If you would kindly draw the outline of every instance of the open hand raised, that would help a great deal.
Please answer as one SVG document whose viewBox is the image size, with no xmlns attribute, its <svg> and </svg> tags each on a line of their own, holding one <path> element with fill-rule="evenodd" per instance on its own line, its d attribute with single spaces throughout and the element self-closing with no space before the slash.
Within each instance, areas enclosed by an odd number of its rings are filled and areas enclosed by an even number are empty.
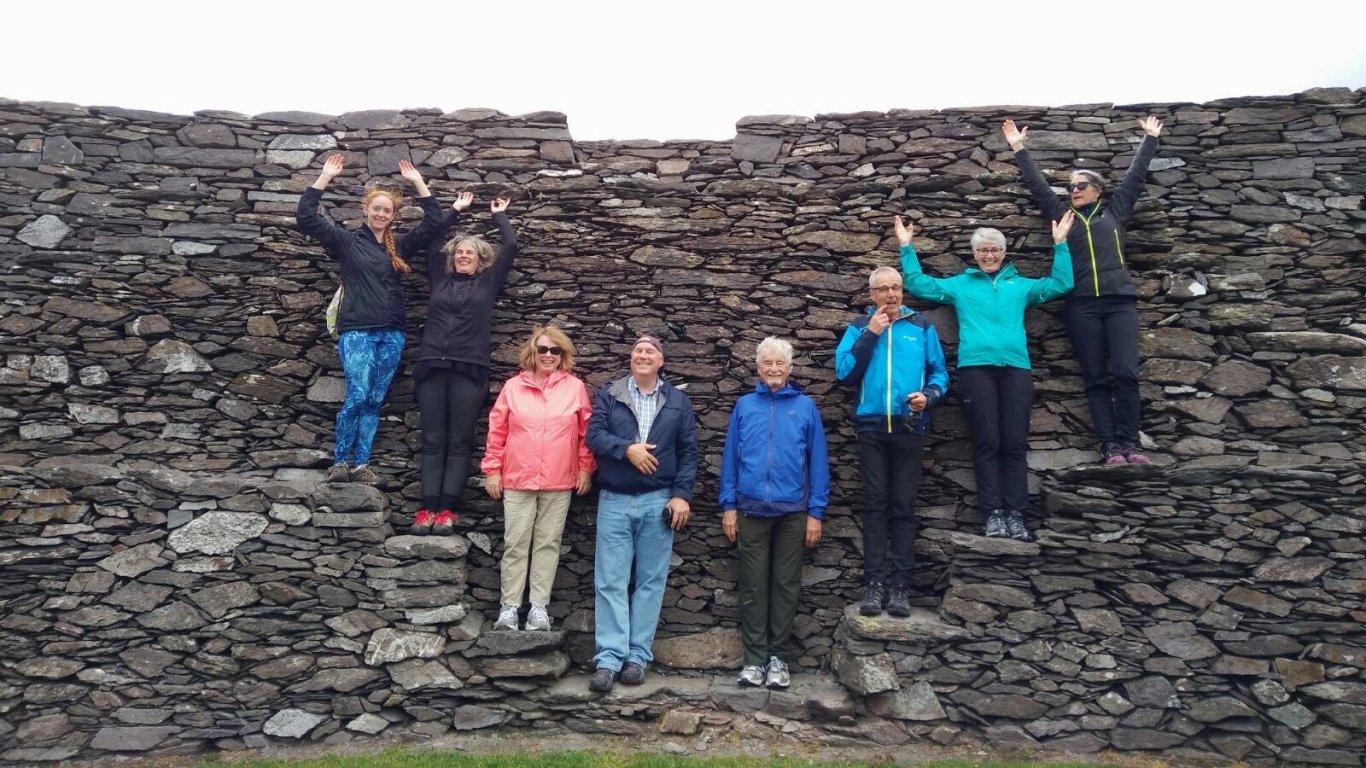
<svg viewBox="0 0 1366 768">
<path fill-rule="evenodd" d="M 1164 124 L 1154 116 L 1151 115 L 1139 121 L 1140 127 L 1146 135 L 1153 137 L 1158 137 Z"/>
<path fill-rule="evenodd" d="M 462 211 L 470 207 L 474 200 L 474 193 L 467 191 L 463 191 L 458 193 L 455 201 L 451 207 L 457 212 Z"/>
<path fill-rule="evenodd" d="M 326 158 L 320 178 L 326 182 L 329 182 L 342 173 L 344 166 L 344 160 L 341 154 L 332 154 Z"/>
<path fill-rule="evenodd" d="M 1075 218 L 1072 211 L 1068 210 L 1058 221 L 1054 221 L 1051 225 L 1054 243 L 1057 244 L 1065 242 L 1068 234 L 1073 224 Z"/>
<path fill-rule="evenodd" d="M 415 185 L 423 182 L 423 178 L 421 174 L 410 161 L 405 160 L 401 160 L 398 165 L 401 176 L 406 180 Z"/>
<path fill-rule="evenodd" d="M 1013 119 L 1006 119 L 1002 125 L 1002 132 L 1007 142 L 1014 151 L 1018 151 L 1023 149 L 1026 136 L 1029 128 L 1018 129 Z"/>
<path fill-rule="evenodd" d="M 902 216 L 898 215 L 895 218 L 894 230 L 899 243 L 902 246 L 911 245 L 915 225 L 906 223 Z"/>
</svg>

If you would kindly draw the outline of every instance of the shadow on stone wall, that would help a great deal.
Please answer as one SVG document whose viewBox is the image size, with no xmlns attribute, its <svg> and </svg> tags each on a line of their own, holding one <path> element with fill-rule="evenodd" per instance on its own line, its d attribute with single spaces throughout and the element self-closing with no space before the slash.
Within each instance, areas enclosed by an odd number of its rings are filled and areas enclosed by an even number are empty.
<svg viewBox="0 0 1366 768">
<path fill-rule="evenodd" d="M 235 749 L 289 736 L 323 740 L 560 720 L 573 727 L 641 730 L 667 711 L 669 728 L 723 727 L 685 714 L 721 709 L 734 724 L 760 706 L 805 738 L 991 740 L 1068 749 L 1163 749 L 1358 765 L 1365 707 L 1361 593 L 1363 348 L 1361 210 L 1366 113 L 1361 92 L 1322 89 L 1291 97 L 1135 107 L 1015 108 L 743 119 L 734 142 L 574 142 L 559 113 L 506 116 L 489 110 L 175 116 L 106 108 L 0 102 L 0 265 L 6 270 L 0 307 L 0 463 L 3 677 L 0 758 L 21 762 L 105 751 Z M 495 318 L 496 381 L 511 373 L 516 346 L 532 323 L 552 320 L 570 329 L 590 386 L 620 374 L 630 340 L 646 330 L 668 341 L 668 373 L 697 403 L 704 459 L 696 524 L 679 540 L 658 643 L 661 662 L 680 671 L 632 699 L 591 700 L 571 669 L 591 655 L 592 497 L 574 505 L 551 612 L 560 631 L 547 638 L 500 638 L 482 629 L 497 596 L 499 508 L 470 489 L 459 538 L 439 544 L 398 537 L 416 506 L 417 421 L 409 379 L 396 381 L 375 451 L 386 492 L 316 491 L 343 382 L 320 315 L 335 285 L 333 266 L 292 228 L 295 201 L 329 151 L 345 152 L 350 170 L 328 192 L 334 219 L 356 220 L 359 188 L 411 158 L 448 203 L 457 189 L 510 193 L 523 254 Z M 833 384 L 832 347 L 862 296 L 868 269 L 896 261 L 889 217 L 913 210 L 925 232 L 917 245 L 932 269 L 955 273 L 973 226 L 1001 227 L 1025 274 L 1045 271 L 1048 241 L 996 128 L 1007 115 L 1031 126 L 1031 147 L 1048 170 L 1084 163 L 1121 174 L 1147 112 L 1168 124 L 1129 238 L 1141 292 L 1145 436 L 1164 464 L 1142 474 L 1068 470 L 1094 458 L 1078 375 L 1054 305 L 1030 314 L 1038 390 L 1031 455 L 1044 517 L 1041 545 L 1019 551 L 979 538 L 965 423 L 951 392 L 928 446 L 915 626 L 871 627 L 843 616 L 860 580 L 857 474 L 845 393 Z M 751 386 L 753 345 L 770 333 L 795 340 L 795 378 L 820 402 L 836 464 L 826 540 L 809 557 L 799 623 L 801 683 L 791 695 L 736 693 L 735 568 L 714 508 L 721 439 L 732 402 Z M 408 280 L 411 336 L 420 333 L 424 284 Z M 931 310 L 953 357 L 952 311 Z"/>
</svg>

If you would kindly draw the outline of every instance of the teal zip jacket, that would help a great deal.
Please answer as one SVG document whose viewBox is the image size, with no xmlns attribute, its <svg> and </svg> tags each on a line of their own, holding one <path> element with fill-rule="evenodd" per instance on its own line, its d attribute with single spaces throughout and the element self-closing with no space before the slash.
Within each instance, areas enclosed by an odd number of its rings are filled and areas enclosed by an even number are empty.
<svg viewBox="0 0 1366 768">
<path fill-rule="evenodd" d="M 1051 276 L 1041 278 L 1027 278 L 1019 275 L 1013 264 L 1006 264 L 993 275 L 972 266 L 957 276 L 937 278 L 924 274 L 913 245 L 902 246 L 900 251 L 906 291 L 912 295 L 930 301 L 955 306 L 959 323 L 958 366 L 1003 366 L 1030 369 L 1024 321 L 1025 308 L 1066 295 L 1073 287 L 1072 258 L 1066 242 L 1055 245 Z"/>
</svg>

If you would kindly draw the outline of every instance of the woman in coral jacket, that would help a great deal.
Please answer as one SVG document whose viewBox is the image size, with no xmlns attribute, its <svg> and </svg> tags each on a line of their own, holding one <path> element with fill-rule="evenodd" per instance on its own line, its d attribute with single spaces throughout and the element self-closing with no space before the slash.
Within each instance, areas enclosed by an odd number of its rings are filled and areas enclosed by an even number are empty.
<svg viewBox="0 0 1366 768">
<path fill-rule="evenodd" d="M 588 492 L 596 462 L 584 441 L 592 408 L 583 381 L 571 373 L 575 348 L 565 333 L 555 326 L 536 327 L 520 351 L 521 372 L 505 383 L 490 413 L 485 454 L 481 464 L 489 496 L 504 501 L 505 531 L 504 552 L 501 563 L 501 609 L 494 629 L 517 630 L 518 614 L 529 576 L 531 605 L 525 625 L 526 630 L 551 630 L 547 608 L 558 562 L 562 534 L 573 490 L 582 496 Z"/>
</svg>

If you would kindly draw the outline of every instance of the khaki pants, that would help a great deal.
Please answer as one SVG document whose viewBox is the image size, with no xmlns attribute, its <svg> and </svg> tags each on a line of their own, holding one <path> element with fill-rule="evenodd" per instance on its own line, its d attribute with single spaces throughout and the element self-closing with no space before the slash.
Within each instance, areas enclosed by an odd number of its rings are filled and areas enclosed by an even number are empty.
<svg viewBox="0 0 1366 768">
<path fill-rule="evenodd" d="M 504 551 L 501 562 L 501 590 L 503 605 L 520 605 L 530 571 L 530 600 L 532 604 L 547 606 L 557 569 L 562 535 L 573 491 L 527 491 L 504 489 L 505 534 Z"/>
</svg>

